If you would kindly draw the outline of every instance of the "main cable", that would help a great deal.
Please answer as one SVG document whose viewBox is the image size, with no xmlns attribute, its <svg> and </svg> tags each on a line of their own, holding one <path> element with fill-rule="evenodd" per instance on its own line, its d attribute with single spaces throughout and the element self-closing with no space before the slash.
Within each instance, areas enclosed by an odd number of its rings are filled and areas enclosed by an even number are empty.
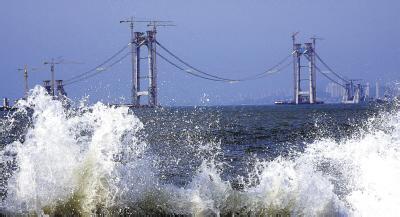
<svg viewBox="0 0 400 217">
<path fill-rule="evenodd" d="M 162 45 L 157 41 L 156 40 L 156 44 L 173 57 L 183 64 L 197 72 L 211 77 L 219 80 L 223 80 L 231 82 L 236 82 L 243 81 L 259 79 L 265 76 L 261 76 L 269 73 L 287 61 L 292 55 L 293 54 L 290 54 L 281 60 L 275 65 L 269 69 L 263 72 L 253 75 L 240 79 L 232 79 L 220 77 L 209 73 L 207 73 L 193 66 L 182 59 L 180 58 L 168 49 Z M 281 70 L 276 70 L 279 71 Z"/>
<path fill-rule="evenodd" d="M 225 78 L 210 74 L 198 69 L 195 67 L 191 65 L 177 56 L 165 47 L 162 45 L 157 41 L 156 40 L 156 44 L 162 48 L 165 51 L 176 59 L 180 62 L 187 66 L 188 67 L 200 73 L 208 76 L 219 80 L 232 81 L 240 81 L 236 79 L 231 79 Z"/>
<path fill-rule="evenodd" d="M 246 77 L 240 80 L 254 80 L 265 77 L 264 75 L 269 75 L 273 72 L 278 72 L 287 67 L 287 65 L 291 65 L 292 63 L 287 64 L 280 68 L 279 69 L 278 67 L 287 61 L 292 55 L 293 54 L 289 54 L 289 55 L 285 57 L 277 63 L 277 64 L 263 72 L 261 72 L 261 73 Z M 278 69 L 276 69 L 277 67 Z"/>
<path fill-rule="evenodd" d="M 127 45 L 126 45 L 110 57 L 108 58 L 104 61 L 95 67 L 91 69 L 76 76 L 74 76 L 69 79 L 65 80 L 66 83 L 71 83 L 75 81 L 73 80 L 78 80 L 82 77 L 83 77 L 88 74 L 94 71 L 98 71 L 98 69 L 109 62 L 123 52 L 130 44 L 129 44 Z"/>
<path fill-rule="evenodd" d="M 105 68 L 101 70 L 99 70 L 95 72 L 94 73 L 81 78 L 80 79 L 68 82 L 65 83 L 64 86 L 70 85 L 81 81 L 86 80 L 95 76 L 103 72 L 108 70 L 118 63 L 120 63 L 120 62 L 131 54 L 132 53 L 128 52 L 120 58 L 115 61 Z"/>
<path fill-rule="evenodd" d="M 347 88 L 345 86 L 332 78 L 327 75 L 320 70 L 322 69 L 320 69 L 316 66 L 314 67 L 324 76 L 331 81 L 344 88 Z"/>
<path fill-rule="evenodd" d="M 251 78 L 248 78 L 244 80 L 240 80 L 243 81 L 247 81 L 260 79 L 268 76 L 281 71 L 285 69 L 289 66 L 292 65 L 292 62 L 290 62 L 286 64 L 279 68 L 276 67 L 280 65 L 278 65 L 273 68 L 269 69 L 269 70 L 259 74 L 259 76 Z"/>
<path fill-rule="evenodd" d="M 326 74 L 322 72 L 322 71 L 314 62 L 314 65 L 315 69 L 316 69 L 325 77 L 329 80 L 344 88 L 346 88 L 345 86 L 332 78 Z M 310 57 L 306 55 L 303 55 L 310 61 L 311 61 Z"/>
<path fill-rule="evenodd" d="M 185 69 L 178 65 L 174 63 L 170 60 L 162 55 L 156 51 L 154 52 L 165 61 L 167 62 L 178 69 L 193 76 L 208 80 L 222 82 L 236 82 L 234 81 L 228 81 L 224 79 L 216 79 L 207 77 L 200 75 L 197 74 Z"/>
<path fill-rule="evenodd" d="M 340 75 L 331 69 L 320 57 L 316 52 L 315 53 L 314 51 L 315 55 L 320 62 L 331 72 L 335 75 L 341 80 L 347 83 L 349 83 L 349 81 L 348 80 L 344 78 Z"/>
</svg>

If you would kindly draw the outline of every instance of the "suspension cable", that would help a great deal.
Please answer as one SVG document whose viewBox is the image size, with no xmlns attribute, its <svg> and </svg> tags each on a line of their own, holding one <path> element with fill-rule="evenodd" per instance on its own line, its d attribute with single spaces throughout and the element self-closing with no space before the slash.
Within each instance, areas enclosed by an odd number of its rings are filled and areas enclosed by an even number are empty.
<svg viewBox="0 0 400 217">
<path fill-rule="evenodd" d="M 185 69 L 178 65 L 174 63 L 170 60 L 162 55 L 160 53 L 156 52 L 157 55 L 162 58 L 162 59 L 178 69 L 193 76 L 208 80 L 222 82 L 226 82 L 230 83 L 233 82 L 237 82 L 235 81 L 228 80 L 222 79 L 216 79 L 207 77 L 200 75 L 197 74 Z"/>
<path fill-rule="evenodd" d="M 317 68 L 317 66 L 314 62 L 314 65 L 315 69 L 316 69 L 325 77 L 332 82 L 344 88 L 346 88 L 345 86 L 332 78 L 325 73 L 323 72 L 322 71 L 318 66 Z M 311 61 L 310 57 L 306 55 L 304 55 L 307 59 L 307 60 Z"/>
<path fill-rule="evenodd" d="M 276 67 L 280 65 L 278 65 L 273 68 L 269 69 L 269 70 L 259 74 L 259 76 L 255 77 L 251 77 L 244 80 L 240 80 L 243 81 L 247 81 L 260 79 L 268 76 L 281 71 L 285 69 L 289 66 L 292 65 L 292 62 L 290 62 L 286 64 L 279 68 Z"/>
<path fill-rule="evenodd" d="M 280 71 L 279 69 L 277 70 L 275 69 L 287 61 L 292 55 L 293 54 L 290 54 L 281 60 L 275 65 L 269 69 L 263 72 L 253 75 L 240 79 L 233 79 L 225 78 L 213 75 L 214 74 L 207 73 L 193 66 L 180 58 L 168 49 L 162 45 L 157 41 L 156 40 L 157 45 L 158 45 L 165 51 L 180 62 L 182 63 L 193 70 L 200 73 L 211 77 L 219 80 L 223 80 L 237 82 L 242 81 L 253 80 L 258 79 L 264 77 L 263 75 L 272 73 L 270 72 L 273 71 Z"/>
<path fill-rule="evenodd" d="M 330 77 L 325 73 L 320 70 L 322 69 L 320 69 L 316 66 L 314 67 L 324 76 L 331 81 L 340 86 L 344 88 L 346 88 L 345 86 L 337 81 Z"/>
<path fill-rule="evenodd" d="M 315 52 L 315 55 L 320 62 L 331 72 L 335 75 L 341 80 L 347 83 L 349 83 L 349 81 L 348 80 L 344 78 L 340 75 L 334 71 L 321 59 L 319 55 Z"/>
<path fill-rule="evenodd" d="M 126 45 L 110 57 L 108 58 L 104 61 L 95 67 L 91 69 L 76 76 L 74 76 L 69 79 L 65 80 L 65 83 L 71 83 L 75 81 L 73 80 L 79 80 L 80 78 L 85 76 L 90 73 L 96 71 L 98 71 L 98 69 L 109 62 L 123 52 L 130 44 L 129 44 L 127 45 Z"/>
<path fill-rule="evenodd" d="M 282 70 L 287 67 L 287 66 L 292 64 L 291 62 L 287 64 L 280 68 L 277 68 L 280 66 L 288 60 L 292 55 L 293 54 L 289 54 L 289 55 L 285 57 L 277 63 L 277 64 L 263 72 L 253 75 L 246 77 L 240 80 L 254 80 L 265 77 L 266 75 L 270 75 L 271 73 L 278 72 Z"/>
<path fill-rule="evenodd" d="M 130 55 L 132 53 L 128 52 L 120 58 L 115 61 L 106 67 L 101 70 L 95 71 L 94 73 L 87 75 L 84 77 L 80 78 L 80 79 L 68 82 L 65 83 L 64 86 L 70 85 L 81 81 L 86 80 L 95 76 L 103 72 L 108 70 L 114 66 L 115 65 L 119 63 L 124 59 Z"/>
<path fill-rule="evenodd" d="M 173 53 L 162 45 L 156 40 L 156 44 L 158 45 L 165 51 L 180 62 L 189 67 L 189 69 L 185 69 L 164 56 L 154 50 L 156 54 L 164 60 L 178 69 L 193 76 L 213 81 L 225 82 L 232 83 L 242 81 L 253 80 L 260 79 L 268 75 L 281 71 L 290 65 L 291 63 L 285 65 L 279 68 L 277 68 L 284 63 L 290 58 L 292 54 L 288 55 L 271 68 L 263 72 L 240 79 L 232 79 L 220 77 L 203 71 L 193 66 L 180 58 Z M 65 81 L 65 86 L 69 85 L 88 79 L 97 75 L 109 69 L 127 57 L 130 53 L 126 54 L 105 68 L 98 70 L 103 66 L 108 63 L 124 51 L 130 44 L 128 44 L 100 64 L 93 68 L 89 70 L 71 78 Z M 321 72 L 325 77 L 330 77 L 323 73 Z M 332 78 L 328 78 L 336 83 Z M 195 73 L 192 71 L 199 72 Z M 197 74 L 199 73 L 204 75 Z"/>
<path fill-rule="evenodd" d="M 208 76 L 219 80 L 232 81 L 239 81 L 236 79 L 230 79 L 221 77 L 207 73 L 191 65 L 177 56 L 165 47 L 162 45 L 157 41 L 156 42 L 157 46 L 158 45 L 165 51 L 176 59 L 180 62 L 182 63 L 188 67 L 200 73 Z"/>
</svg>

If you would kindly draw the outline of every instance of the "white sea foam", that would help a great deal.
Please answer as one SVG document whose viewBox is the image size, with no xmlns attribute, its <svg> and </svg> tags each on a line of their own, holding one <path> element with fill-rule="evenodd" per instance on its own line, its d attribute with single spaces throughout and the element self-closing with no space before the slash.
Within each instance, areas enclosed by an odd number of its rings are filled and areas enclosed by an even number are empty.
<svg viewBox="0 0 400 217">
<path fill-rule="evenodd" d="M 17 157 L 18 169 L 9 181 L 8 193 L 5 205 L 9 210 L 20 212 L 33 211 L 40 213 L 43 207 L 56 205 L 56 203 L 65 201 L 74 196 L 79 197 L 79 206 L 83 212 L 91 212 L 98 204 L 109 205 L 112 201 L 114 192 L 110 191 L 114 173 L 117 164 L 116 159 L 124 150 L 130 150 L 130 159 L 140 155 L 146 145 L 136 140 L 135 134 L 142 126 L 141 122 L 136 118 L 128 113 L 127 108 L 110 108 L 98 103 L 91 107 L 83 108 L 72 112 L 64 109 L 61 102 L 54 100 L 46 94 L 44 89 L 37 87 L 26 101 L 20 101 L 18 107 L 23 110 L 25 106 L 34 111 L 32 118 L 32 127 L 28 130 L 24 143 L 15 142 L 6 148 L 15 152 Z"/>
</svg>

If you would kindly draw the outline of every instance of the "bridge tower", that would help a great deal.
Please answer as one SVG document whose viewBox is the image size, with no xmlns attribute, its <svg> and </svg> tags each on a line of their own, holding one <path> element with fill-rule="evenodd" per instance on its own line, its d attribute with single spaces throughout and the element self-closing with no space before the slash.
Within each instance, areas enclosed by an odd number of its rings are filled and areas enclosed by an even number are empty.
<svg viewBox="0 0 400 217">
<path fill-rule="evenodd" d="M 156 47 L 157 43 L 156 40 L 157 26 L 173 26 L 170 21 L 154 21 L 134 20 L 132 16 L 129 20 L 123 20 L 119 23 L 130 23 L 131 39 L 130 44 L 131 48 L 132 60 L 132 87 L 131 91 L 132 99 L 132 104 L 134 107 L 138 107 L 142 106 L 141 101 L 141 96 L 148 96 L 148 101 L 147 106 L 152 107 L 158 106 L 157 85 L 157 71 L 156 54 L 157 56 Z M 144 33 L 145 32 L 134 32 L 134 23 L 148 23 L 147 26 L 152 28 Z M 148 65 L 148 76 L 142 76 L 141 67 L 141 59 L 147 59 Z M 148 89 L 144 91 L 141 87 L 141 82 L 142 78 L 148 78 Z M 148 52 L 148 56 L 144 58 L 141 58 L 141 48 L 146 45 Z"/>
<path fill-rule="evenodd" d="M 148 101 L 147 105 L 150 107 L 154 107 L 158 105 L 157 98 L 157 77 L 155 68 L 156 66 L 156 54 L 154 50 L 156 43 L 155 36 L 157 32 L 153 30 L 149 30 L 145 33 L 141 32 L 135 32 L 134 35 L 134 44 L 133 42 L 134 50 L 133 78 L 132 93 L 132 104 L 137 107 L 141 106 L 141 96 L 148 96 Z M 147 58 L 148 64 L 148 76 L 142 76 L 141 69 L 141 47 L 146 46 L 148 50 L 148 54 Z M 149 83 L 148 84 L 148 89 L 146 90 L 141 89 L 141 78 L 147 78 Z"/>
<path fill-rule="evenodd" d="M 293 104 L 317 104 L 316 95 L 316 83 L 315 52 L 314 48 L 313 43 L 306 43 L 303 45 L 298 43 L 294 43 L 293 46 L 294 81 L 294 95 Z M 302 68 L 308 67 L 308 78 L 303 78 Z M 308 65 L 306 66 L 301 65 L 301 61 L 302 57 L 306 58 Z M 307 87 L 302 86 L 303 81 L 308 81 Z"/>
</svg>

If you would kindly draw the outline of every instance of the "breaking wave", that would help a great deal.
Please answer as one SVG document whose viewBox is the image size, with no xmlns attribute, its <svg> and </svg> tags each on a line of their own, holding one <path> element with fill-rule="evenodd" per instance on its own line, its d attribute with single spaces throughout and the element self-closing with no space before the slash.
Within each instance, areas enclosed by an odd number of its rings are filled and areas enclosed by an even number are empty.
<svg viewBox="0 0 400 217">
<path fill-rule="evenodd" d="M 325 138 L 321 138 L 306 146 L 305 150 L 286 157 L 280 156 L 271 161 L 255 158 L 246 176 L 240 176 L 233 180 L 226 180 L 223 175 L 224 170 L 228 165 L 217 157 L 221 154 L 218 142 L 203 144 L 199 141 L 198 151 L 201 161 L 195 169 L 190 181 L 182 185 L 164 182 L 160 176 L 159 169 L 162 165 L 158 155 L 154 154 L 141 133 L 144 126 L 139 119 L 126 108 L 116 108 L 97 103 L 92 106 L 80 105 L 73 109 L 65 107 L 62 102 L 53 99 L 45 93 L 44 89 L 36 87 L 31 93 L 27 100 L 18 101 L 16 114 L 26 116 L 28 120 L 22 138 L 4 146 L 0 153 L 5 191 L 1 205 L 2 212 L 15 214 L 86 215 L 104 214 L 109 215 L 139 214 L 216 215 L 235 215 L 266 216 L 274 214 L 312 216 L 394 216 L 400 204 L 400 189 L 396 187 L 400 180 L 400 112 L 386 113 L 366 123 L 367 130 L 361 130 L 350 138 L 339 141 Z M 2 134 L 14 124 L 20 124 L 12 114 L 2 126 Z"/>
</svg>

